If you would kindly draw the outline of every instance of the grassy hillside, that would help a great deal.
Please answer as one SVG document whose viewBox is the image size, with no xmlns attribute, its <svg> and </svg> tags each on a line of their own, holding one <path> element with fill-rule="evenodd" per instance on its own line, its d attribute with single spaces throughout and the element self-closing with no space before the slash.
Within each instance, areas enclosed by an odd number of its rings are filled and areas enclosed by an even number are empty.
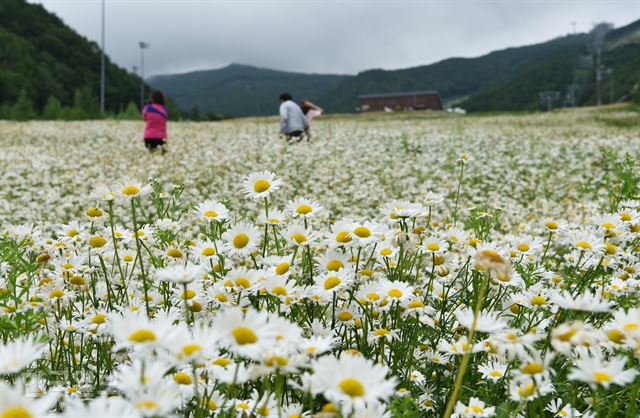
<svg viewBox="0 0 640 418">
<path fill-rule="evenodd" d="M 554 90 L 565 94 L 570 83 L 578 83 L 577 106 L 596 104 L 596 86 L 595 59 L 590 67 L 579 69 L 577 65 L 579 58 L 593 53 L 593 48 L 589 49 L 590 38 L 587 34 L 581 38 L 582 42 L 567 45 L 563 48 L 526 67 L 516 78 L 495 84 L 472 95 L 460 105 L 470 111 L 496 111 L 535 110 L 540 108 L 538 92 L 548 90 Z M 630 91 L 640 76 L 640 20 L 629 25 L 612 31 L 607 34 L 602 52 L 603 79 L 602 84 L 602 103 L 611 103 L 616 101 Z"/>
<path fill-rule="evenodd" d="M 77 96 L 75 91 L 82 91 L 84 96 L 88 96 L 87 102 L 97 106 L 100 88 L 100 49 L 97 45 L 78 34 L 67 26 L 56 16 L 48 12 L 40 5 L 27 3 L 23 0 L 1 0 L 0 5 L 0 105 L 9 106 L 20 100 L 28 100 L 36 112 L 40 112 L 50 98 L 55 98 L 63 106 L 71 106 Z M 106 72 L 106 101 L 107 109 L 115 112 L 121 110 L 130 102 L 139 100 L 139 78 L 114 64 L 107 59 Z"/>
<path fill-rule="evenodd" d="M 357 96 L 361 94 L 416 90 L 437 90 L 445 103 L 451 103 L 480 91 L 490 89 L 497 85 L 507 83 L 538 64 L 542 59 L 562 53 L 567 49 L 584 44 L 586 35 L 574 35 L 556 39 L 543 43 L 497 51 L 477 58 L 452 58 L 430 65 L 392 71 L 376 70 L 362 72 L 355 77 L 344 81 L 337 89 L 326 97 L 324 101 L 329 103 L 328 107 L 340 111 L 353 111 L 357 102 Z"/>
<path fill-rule="evenodd" d="M 192 72 L 183 74 L 151 77 L 148 81 L 150 85 L 166 92 L 186 111 L 196 107 L 202 112 L 212 112 L 237 116 L 264 115 L 272 114 L 277 111 L 279 93 L 287 91 L 297 99 L 305 97 L 313 101 L 324 96 L 349 76 L 292 73 L 259 68 L 245 65 L 233 64 L 220 69 Z"/>
</svg>

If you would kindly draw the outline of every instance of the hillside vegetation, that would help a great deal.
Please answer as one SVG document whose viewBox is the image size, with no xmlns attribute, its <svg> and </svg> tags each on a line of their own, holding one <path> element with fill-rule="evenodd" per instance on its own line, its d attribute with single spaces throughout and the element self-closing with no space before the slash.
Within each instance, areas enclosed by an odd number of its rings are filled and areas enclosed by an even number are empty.
<svg viewBox="0 0 640 418">
<path fill-rule="evenodd" d="M 51 113 L 57 110 L 61 112 L 64 107 L 77 107 L 68 116 L 96 116 L 99 110 L 100 74 L 101 55 L 99 46 L 80 35 L 66 25 L 61 19 L 45 10 L 41 5 L 27 3 L 23 0 L 1 0 L 0 5 L 0 117 L 21 119 L 27 119 L 46 110 Z M 106 57 L 106 108 L 112 112 L 121 112 L 130 102 L 139 102 L 139 78 L 114 64 Z"/>
</svg>

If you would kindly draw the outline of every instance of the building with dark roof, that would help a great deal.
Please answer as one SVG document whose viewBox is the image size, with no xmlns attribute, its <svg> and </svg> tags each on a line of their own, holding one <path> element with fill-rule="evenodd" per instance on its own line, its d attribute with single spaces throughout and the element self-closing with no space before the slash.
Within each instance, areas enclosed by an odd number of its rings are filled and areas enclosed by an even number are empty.
<svg viewBox="0 0 640 418">
<path fill-rule="evenodd" d="M 393 111 L 400 110 L 436 110 L 441 111 L 443 108 L 438 92 L 434 91 L 415 91 L 413 92 L 403 92 L 379 94 L 368 94 L 358 96 L 359 105 L 357 109 L 358 112 Z"/>
</svg>

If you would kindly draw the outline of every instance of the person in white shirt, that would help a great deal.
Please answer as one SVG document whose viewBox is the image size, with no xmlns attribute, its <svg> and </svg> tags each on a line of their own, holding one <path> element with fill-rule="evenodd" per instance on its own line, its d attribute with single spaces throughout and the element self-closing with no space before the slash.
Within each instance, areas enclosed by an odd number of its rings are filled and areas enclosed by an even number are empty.
<svg viewBox="0 0 640 418">
<path fill-rule="evenodd" d="M 297 137 L 298 141 L 302 140 L 309 126 L 308 121 L 301 109 L 292 99 L 291 95 L 287 93 L 280 94 L 280 106 L 279 110 L 280 116 L 280 133 L 285 136 L 288 141 Z"/>
</svg>

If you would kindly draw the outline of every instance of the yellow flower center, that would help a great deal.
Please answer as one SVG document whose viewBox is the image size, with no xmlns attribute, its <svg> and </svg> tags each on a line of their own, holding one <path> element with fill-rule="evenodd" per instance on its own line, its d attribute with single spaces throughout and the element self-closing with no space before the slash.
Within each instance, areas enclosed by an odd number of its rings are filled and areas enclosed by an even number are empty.
<svg viewBox="0 0 640 418">
<path fill-rule="evenodd" d="M 86 284 L 86 279 L 85 281 L 84 277 L 78 275 L 74 275 L 69 279 L 69 283 L 75 285 L 81 286 Z"/>
<path fill-rule="evenodd" d="M 101 314 L 96 314 L 96 315 L 92 317 L 91 322 L 95 324 L 103 324 L 106 322 L 107 316 L 104 314 L 99 313 Z"/>
<path fill-rule="evenodd" d="M 423 302 L 418 300 L 411 301 L 408 305 L 409 308 L 420 308 L 425 307 L 425 306 Z"/>
<path fill-rule="evenodd" d="M 218 358 L 212 363 L 214 364 L 221 367 L 225 367 L 229 365 L 231 362 L 229 359 L 222 357 Z"/>
<path fill-rule="evenodd" d="M 389 330 L 384 328 L 381 328 L 376 330 L 375 329 L 374 334 L 377 336 L 385 336 L 389 334 L 390 332 Z"/>
<path fill-rule="evenodd" d="M 340 278 L 336 276 L 331 276 L 324 281 L 324 288 L 325 290 L 329 290 L 339 285 L 341 282 Z"/>
<path fill-rule="evenodd" d="M 204 256 L 212 256 L 216 254 L 216 252 L 215 248 L 211 247 L 206 247 L 201 251 L 201 255 Z"/>
<path fill-rule="evenodd" d="M 241 326 L 233 329 L 232 334 L 238 344 L 241 345 L 253 344 L 257 341 L 257 337 L 255 333 L 248 327 Z"/>
<path fill-rule="evenodd" d="M 371 236 L 371 232 L 367 227 L 361 226 L 359 226 L 354 229 L 354 232 L 358 237 L 363 238 L 367 238 Z"/>
<path fill-rule="evenodd" d="M 181 295 L 181 299 L 185 300 L 186 299 L 188 300 L 193 298 L 196 296 L 196 292 L 194 290 L 188 289 L 187 290 L 182 292 Z"/>
<path fill-rule="evenodd" d="M 188 385 L 192 384 L 192 378 L 187 373 L 183 372 L 179 372 L 173 375 L 173 380 L 177 383 L 181 385 Z"/>
<path fill-rule="evenodd" d="M 520 396 L 525 398 L 530 396 L 534 394 L 535 392 L 535 386 L 533 383 L 529 383 L 525 386 L 520 386 L 517 388 L 517 392 Z"/>
<path fill-rule="evenodd" d="M 529 245 L 525 243 L 522 243 L 518 245 L 517 248 L 519 251 L 524 252 L 528 251 L 530 249 Z"/>
<path fill-rule="evenodd" d="M 383 248 L 380 252 L 381 255 L 386 257 L 392 254 L 392 250 L 388 248 Z"/>
<path fill-rule="evenodd" d="M 254 184 L 254 191 L 257 193 L 262 193 L 268 190 L 271 186 L 270 182 L 264 179 L 259 179 L 261 180 L 257 180 Z"/>
<path fill-rule="evenodd" d="M 94 236 L 89 239 L 89 245 L 94 248 L 98 248 L 102 247 L 106 245 L 107 241 L 104 237 L 100 236 Z"/>
<path fill-rule="evenodd" d="M 531 375 L 538 374 L 544 371 L 544 365 L 538 362 L 527 363 L 524 367 L 521 368 L 522 373 Z"/>
<path fill-rule="evenodd" d="M 285 287 L 281 286 L 276 286 L 272 289 L 272 293 L 275 295 L 280 296 L 286 296 L 288 293 Z"/>
<path fill-rule="evenodd" d="M 585 241 L 580 241 L 576 243 L 576 246 L 583 249 L 590 249 L 592 248 L 591 244 Z"/>
<path fill-rule="evenodd" d="M 559 335 L 558 338 L 559 339 L 564 342 L 566 342 L 570 340 L 577 332 L 577 330 L 572 328 L 566 332 L 564 333 Z"/>
<path fill-rule="evenodd" d="M 51 292 L 49 296 L 51 298 L 61 298 L 64 296 L 64 292 L 62 290 L 58 289 L 56 289 Z"/>
<path fill-rule="evenodd" d="M 493 250 L 492 250 L 487 249 L 480 251 L 479 255 L 483 258 L 484 258 L 493 263 L 503 264 L 506 262 L 505 261 L 501 255 L 497 252 Z"/>
<path fill-rule="evenodd" d="M 275 269 L 275 271 L 277 275 L 281 275 L 286 274 L 289 270 L 290 266 L 289 263 L 285 262 L 278 264 Z"/>
<path fill-rule="evenodd" d="M 305 215 L 311 213 L 313 209 L 312 208 L 311 206 L 304 204 L 302 204 L 296 208 L 296 213 L 303 215 Z"/>
<path fill-rule="evenodd" d="M 546 304 L 546 300 L 543 296 L 537 295 L 531 299 L 531 304 L 537 306 L 541 306 L 545 304 Z"/>
<path fill-rule="evenodd" d="M 341 390 L 346 394 L 351 397 L 362 397 L 365 393 L 365 389 L 362 383 L 358 380 L 354 378 L 346 378 L 342 379 L 338 385 Z"/>
<path fill-rule="evenodd" d="M 398 289 L 395 288 L 390 290 L 389 289 L 388 294 L 389 296 L 395 298 L 399 298 L 403 296 L 403 292 Z"/>
<path fill-rule="evenodd" d="M 134 185 L 128 185 L 122 189 L 122 194 L 128 196 L 134 196 L 140 193 L 140 188 Z"/>
<path fill-rule="evenodd" d="M 153 342 L 157 339 L 156 335 L 152 330 L 148 329 L 138 329 L 129 335 L 128 340 L 137 343 Z"/>
<path fill-rule="evenodd" d="M 74 237 L 78 235 L 79 234 L 78 230 L 74 228 L 67 231 L 67 237 Z"/>
<path fill-rule="evenodd" d="M 285 357 L 276 355 L 270 357 L 265 360 L 265 364 L 269 367 L 278 367 L 278 366 L 282 367 L 287 365 L 289 360 Z"/>
<path fill-rule="evenodd" d="M 477 405 L 471 405 L 470 407 L 473 412 L 476 413 L 482 413 L 484 410 L 485 409 Z"/>
<path fill-rule="evenodd" d="M 181 258 L 183 255 L 182 251 L 176 248 L 172 248 L 167 251 L 167 256 L 174 258 Z"/>
<path fill-rule="evenodd" d="M 339 320 L 344 321 L 348 321 L 352 319 L 353 318 L 353 314 L 351 312 L 347 311 L 342 311 L 344 312 L 340 312 L 338 315 Z"/>
<path fill-rule="evenodd" d="M 598 371 L 592 373 L 595 380 L 599 383 L 607 383 L 612 381 L 612 377 L 609 373 Z"/>
<path fill-rule="evenodd" d="M 558 224 L 554 221 L 550 221 L 546 223 L 546 227 L 549 229 L 554 230 L 558 228 Z"/>
<path fill-rule="evenodd" d="M 150 400 L 146 400 L 144 401 L 139 402 L 134 406 L 138 409 L 157 409 L 159 405 L 155 402 Z"/>
<path fill-rule="evenodd" d="M 205 217 L 210 218 L 216 218 L 219 216 L 217 212 L 213 210 L 208 210 L 203 213 L 204 218 Z"/>
<path fill-rule="evenodd" d="M 96 208 L 92 207 L 92 208 L 87 209 L 86 214 L 90 217 L 98 217 L 102 216 L 103 212 L 98 208 Z"/>
<path fill-rule="evenodd" d="M 343 231 L 342 232 L 338 232 L 336 235 L 336 241 L 340 243 L 348 243 L 353 240 L 349 232 Z"/>
<path fill-rule="evenodd" d="M 186 356 L 190 356 L 201 351 L 202 351 L 202 346 L 198 344 L 189 344 L 182 347 L 181 352 Z"/>
<path fill-rule="evenodd" d="M 245 277 L 241 277 L 235 280 L 236 285 L 245 289 L 249 288 L 251 285 L 249 280 Z"/>
<path fill-rule="evenodd" d="M 291 235 L 291 239 L 293 239 L 296 243 L 300 244 L 304 243 L 307 239 L 305 235 L 301 233 L 295 233 Z"/>
<path fill-rule="evenodd" d="M 249 237 L 247 234 L 243 233 L 238 233 L 233 239 L 233 244 L 235 248 L 241 249 L 247 246 L 249 242 Z"/>
<path fill-rule="evenodd" d="M 628 322 L 630 323 L 626 323 L 623 327 L 624 331 L 629 332 L 637 331 L 640 330 L 640 324 L 638 323 L 632 322 Z"/>
<path fill-rule="evenodd" d="M 10 406 L 4 410 L 0 416 L 0 418 L 32 418 L 33 416 L 29 410 L 24 407 L 20 406 Z"/>
<path fill-rule="evenodd" d="M 432 242 L 427 244 L 427 249 L 431 251 L 437 251 L 440 249 L 440 245 L 438 243 Z"/>
<path fill-rule="evenodd" d="M 332 271 L 338 271 L 345 266 L 344 265 L 342 262 L 342 261 L 334 259 L 329 261 L 326 266 L 327 270 Z"/>
<path fill-rule="evenodd" d="M 489 375 L 493 377 L 502 377 L 503 375 L 502 371 L 494 370 L 490 372 L 489 371 Z"/>
<path fill-rule="evenodd" d="M 607 336 L 610 341 L 614 342 L 619 344 L 620 343 L 625 339 L 625 337 L 624 333 L 617 329 L 613 329 L 607 333 Z"/>
</svg>

